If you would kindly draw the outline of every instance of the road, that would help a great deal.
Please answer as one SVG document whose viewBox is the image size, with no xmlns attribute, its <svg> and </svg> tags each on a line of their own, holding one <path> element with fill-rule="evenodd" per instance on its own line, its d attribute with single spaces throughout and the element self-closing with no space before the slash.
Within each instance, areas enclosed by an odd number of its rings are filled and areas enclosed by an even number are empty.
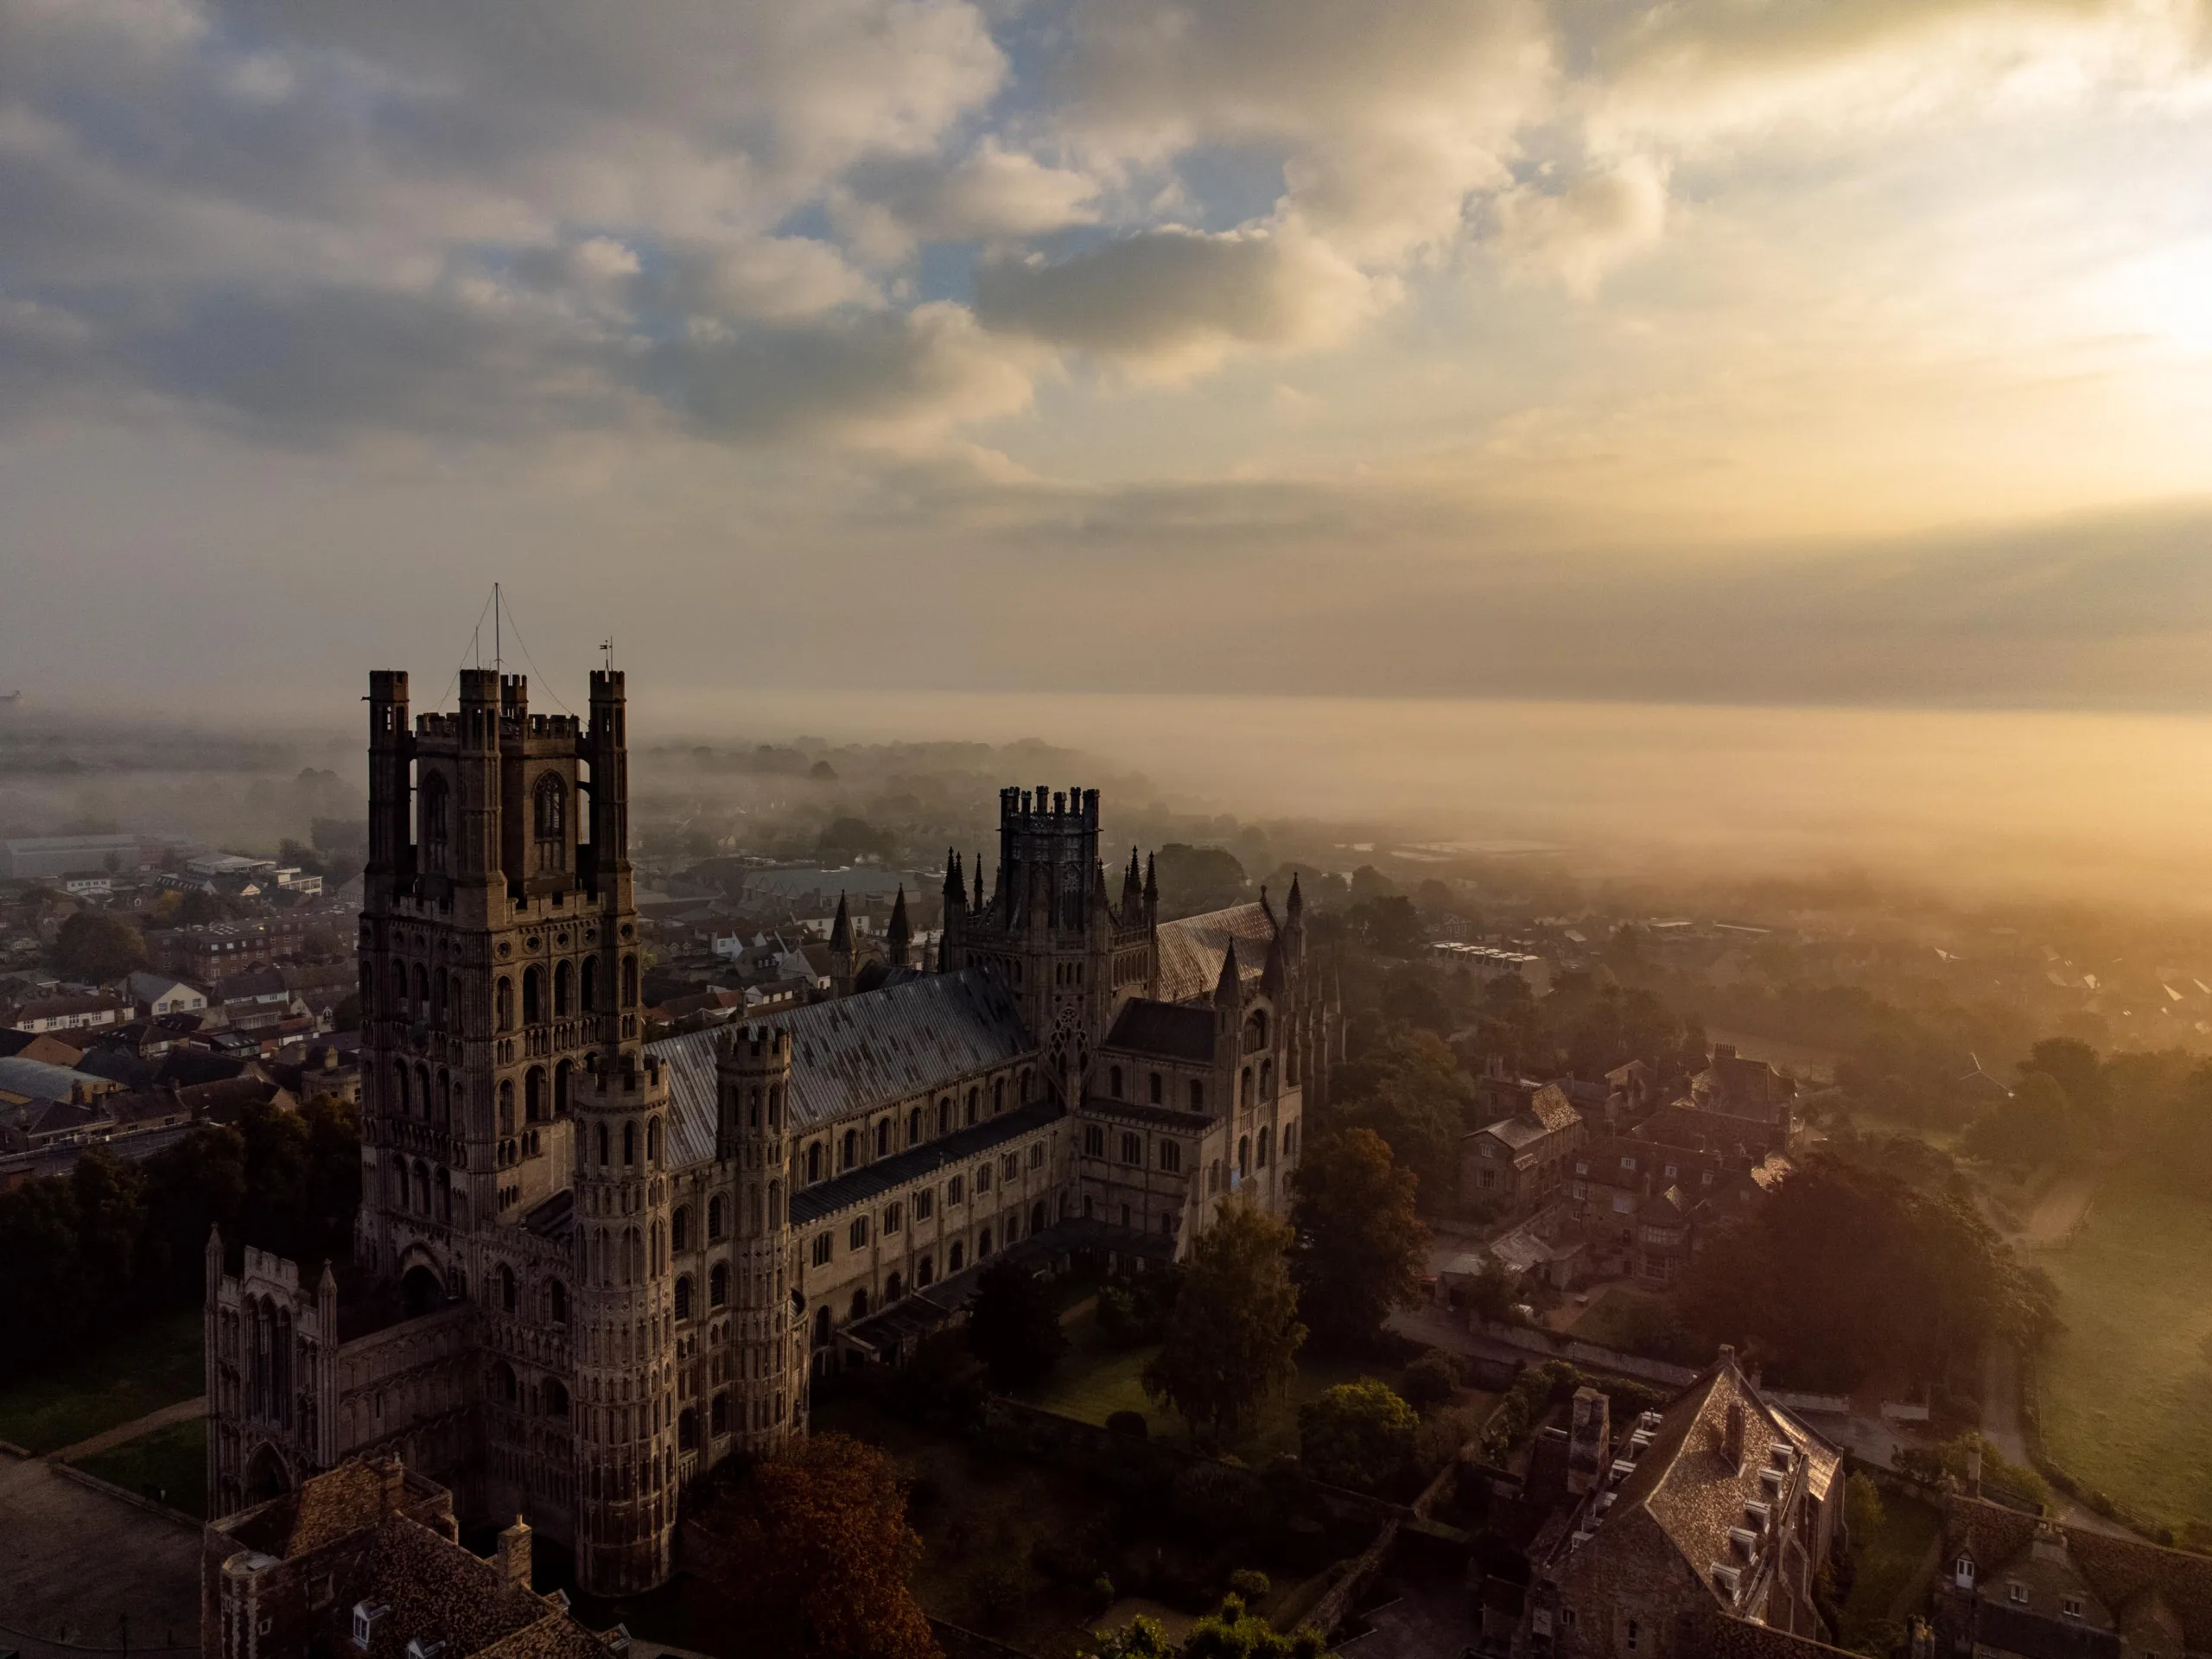
<svg viewBox="0 0 2212 1659">
<path fill-rule="evenodd" d="M 1982 1356 L 1982 1433 L 2006 1459 L 2032 1468 L 2019 1419 L 2018 1404 L 2020 1395 L 2017 1352 L 2010 1344 L 1992 1338 L 1985 1344 Z M 2138 1539 L 2136 1533 L 2080 1505 L 2053 1487 L 2051 1497 L 2060 1519 L 2068 1526 L 2117 1537 Z"/>
</svg>

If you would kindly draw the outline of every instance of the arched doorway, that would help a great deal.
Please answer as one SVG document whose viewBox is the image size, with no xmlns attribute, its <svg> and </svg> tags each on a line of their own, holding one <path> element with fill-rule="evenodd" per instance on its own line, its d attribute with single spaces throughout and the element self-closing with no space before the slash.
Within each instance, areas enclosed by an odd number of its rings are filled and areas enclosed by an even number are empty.
<svg viewBox="0 0 2212 1659">
<path fill-rule="evenodd" d="M 245 1500 L 249 1507 L 283 1496 L 292 1489 L 290 1473 L 282 1456 L 273 1445 L 264 1442 L 255 1451 L 248 1464 Z"/>
<path fill-rule="evenodd" d="M 418 1262 L 405 1270 L 400 1282 L 401 1297 L 407 1317 L 414 1318 L 432 1311 L 446 1300 L 443 1284 L 435 1272 L 428 1264 Z"/>
</svg>

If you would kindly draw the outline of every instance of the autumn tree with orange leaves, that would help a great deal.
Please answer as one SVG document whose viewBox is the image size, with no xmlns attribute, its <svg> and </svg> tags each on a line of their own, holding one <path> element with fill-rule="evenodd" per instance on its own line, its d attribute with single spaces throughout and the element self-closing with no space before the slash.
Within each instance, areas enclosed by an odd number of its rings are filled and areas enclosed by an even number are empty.
<svg viewBox="0 0 2212 1659">
<path fill-rule="evenodd" d="M 702 1546 L 695 1607 L 697 1637 L 712 1653 L 819 1656 L 824 1659 L 938 1659 L 939 1650 L 907 1580 L 922 1553 L 922 1542 L 907 1522 L 906 1497 L 891 1461 L 880 1450 L 839 1433 L 814 1435 L 753 1468 L 749 1476 L 698 1516 L 696 1536 Z"/>
</svg>

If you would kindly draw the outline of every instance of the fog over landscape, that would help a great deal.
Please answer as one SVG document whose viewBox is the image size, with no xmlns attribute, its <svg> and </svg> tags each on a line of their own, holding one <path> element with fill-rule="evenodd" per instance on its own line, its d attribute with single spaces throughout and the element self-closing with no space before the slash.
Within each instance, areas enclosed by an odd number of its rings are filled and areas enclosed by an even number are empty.
<svg viewBox="0 0 2212 1659">
<path fill-rule="evenodd" d="M 0 0 L 0 1655 L 588 1659 L 1904 1659 L 2212 1654 L 2212 0 Z"/>
</svg>

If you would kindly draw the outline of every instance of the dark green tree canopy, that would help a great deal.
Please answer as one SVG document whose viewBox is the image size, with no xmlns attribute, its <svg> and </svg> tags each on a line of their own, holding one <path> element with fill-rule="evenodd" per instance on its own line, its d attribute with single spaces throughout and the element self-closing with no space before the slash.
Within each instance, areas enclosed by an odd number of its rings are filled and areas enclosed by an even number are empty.
<svg viewBox="0 0 2212 1659">
<path fill-rule="evenodd" d="M 1050 1286 L 1029 1270 L 1003 1255 L 981 1275 L 964 1331 L 969 1349 L 983 1364 L 991 1386 L 1003 1392 L 1033 1389 L 1050 1376 L 1065 1352 L 1067 1341 Z"/>
<path fill-rule="evenodd" d="M 99 911 L 80 910 L 60 924 L 53 952 L 54 965 L 67 978 L 90 983 L 105 983 L 147 967 L 148 960 L 143 939 L 136 926 L 124 918 Z"/>
<path fill-rule="evenodd" d="M 1415 1215 L 1416 1177 L 1393 1160 L 1390 1146 L 1368 1128 L 1353 1128 L 1323 1135 L 1309 1143 L 1293 1179 L 1294 1276 L 1300 1287 L 1300 1310 L 1318 1338 L 1340 1348 L 1373 1344 L 1392 1309 L 1417 1300 L 1429 1242 L 1429 1231 Z"/>
<path fill-rule="evenodd" d="M 1162 1347 L 1144 1370 L 1147 1393 L 1175 1408 L 1200 1438 L 1219 1444 L 1231 1443 L 1263 1396 L 1290 1382 L 1306 1329 L 1297 1319 L 1297 1291 L 1290 1278 L 1286 1253 L 1294 1238 L 1289 1227 L 1248 1205 L 1229 1199 L 1192 1246 L 1176 1304 L 1167 1318 Z"/>
</svg>

